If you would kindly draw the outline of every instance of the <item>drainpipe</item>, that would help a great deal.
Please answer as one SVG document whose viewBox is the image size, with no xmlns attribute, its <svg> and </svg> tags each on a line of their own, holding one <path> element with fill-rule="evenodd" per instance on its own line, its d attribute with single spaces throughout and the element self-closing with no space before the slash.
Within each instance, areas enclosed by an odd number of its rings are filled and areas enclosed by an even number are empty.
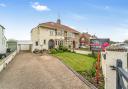
<svg viewBox="0 0 128 89">
<path fill-rule="evenodd" d="M 40 30 L 38 25 L 38 47 L 40 43 Z"/>
</svg>

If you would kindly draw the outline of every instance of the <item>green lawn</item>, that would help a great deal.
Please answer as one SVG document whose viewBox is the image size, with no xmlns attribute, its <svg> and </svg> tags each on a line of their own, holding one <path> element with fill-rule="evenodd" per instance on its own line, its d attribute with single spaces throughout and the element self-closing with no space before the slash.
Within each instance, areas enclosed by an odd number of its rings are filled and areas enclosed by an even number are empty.
<svg viewBox="0 0 128 89">
<path fill-rule="evenodd" d="M 96 56 L 95 58 L 90 55 L 86 55 L 74 53 L 68 52 L 64 52 L 62 53 L 53 54 L 51 55 L 58 57 L 62 62 L 63 60 L 63 63 L 70 67 L 80 74 L 86 79 L 96 86 L 98 89 L 104 89 L 104 81 L 103 83 L 104 79 L 103 76 L 101 77 L 100 82 L 97 86 L 95 79 L 94 81 L 95 73 L 96 73 L 95 66 L 94 66 L 96 62 Z"/>
<path fill-rule="evenodd" d="M 92 57 L 90 57 L 86 55 L 78 54 L 69 52 L 66 52 L 62 53 L 52 54 L 62 60 L 65 64 L 74 69 L 75 71 L 79 72 L 88 71 L 86 70 L 91 70 L 93 66 L 94 67 L 93 63 L 94 64 L 96 60 L 96 59 Z"/>
</svg>

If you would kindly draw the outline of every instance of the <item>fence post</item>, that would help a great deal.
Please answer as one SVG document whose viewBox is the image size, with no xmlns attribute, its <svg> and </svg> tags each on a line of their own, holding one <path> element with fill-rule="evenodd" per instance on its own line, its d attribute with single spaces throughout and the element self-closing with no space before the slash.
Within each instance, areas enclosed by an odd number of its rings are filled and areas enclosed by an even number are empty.
<svg viewBox="0 0 128 89">
<path fill-rule="evenodd" d="M 117 69 L 116 72 L 116 89 L 122 89 L 120 83 L 120 79 L 118 69 L 119 67 L 122 68 L 122 61 L 119 59 L 117 59 L 116 64 Z"/>
</svg>

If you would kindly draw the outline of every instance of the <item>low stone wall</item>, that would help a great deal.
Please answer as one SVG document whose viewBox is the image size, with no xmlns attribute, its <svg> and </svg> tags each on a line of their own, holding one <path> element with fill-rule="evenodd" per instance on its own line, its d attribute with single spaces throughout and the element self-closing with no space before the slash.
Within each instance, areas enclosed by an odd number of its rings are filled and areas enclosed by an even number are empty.
<svg viewBox="0 0 128 89">
<path fill-rule="evenodd" d="M 128 66 L 127 68 L 128 63 L 127 65 L 128 61 L 128 58 L 127 60 L 128 56 L 128 52 L 124 51 L 118 51 L 120 50 L 116 51 L 118 50 L 114 51 L 116 50 L 112 51 L 114 50 L 108 50 L 110 51 L 102 52 L 101 55 L 101 60 L 102 68 L 105 79 L 105 89 L 116 89 L 116 71 L 115 70 L 111 70 L 113 69 L 109 66 L 116 66 L 116 61 L 117 59 L 121 59 L 123 63 L 123 67 L 127 72 Z"/>
<path fill-rule="evenodd" d="M 7 65 L 7 63 L 8 65 L 10 61 L 14 58 L 17 53 L 17 51 L 14 51 L 14 52 L 10 54 L 10 55 L 3 59 L 3 60 L 0 64 L 0 73 Z"/>
</svg>

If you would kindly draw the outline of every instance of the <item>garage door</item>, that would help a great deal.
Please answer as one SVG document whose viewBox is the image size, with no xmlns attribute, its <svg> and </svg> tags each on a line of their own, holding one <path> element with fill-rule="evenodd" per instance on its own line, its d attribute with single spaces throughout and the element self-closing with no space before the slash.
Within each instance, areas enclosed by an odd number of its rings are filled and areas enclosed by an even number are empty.
<svg viewBox="0 0 128 89">
<path fill-rule="evenodd" d="M 30 49 L 30 45 L 26 44 L 21 44 L 20 46 L 20 50 L 23 51 L 29 51 Z"/>
</svg>

